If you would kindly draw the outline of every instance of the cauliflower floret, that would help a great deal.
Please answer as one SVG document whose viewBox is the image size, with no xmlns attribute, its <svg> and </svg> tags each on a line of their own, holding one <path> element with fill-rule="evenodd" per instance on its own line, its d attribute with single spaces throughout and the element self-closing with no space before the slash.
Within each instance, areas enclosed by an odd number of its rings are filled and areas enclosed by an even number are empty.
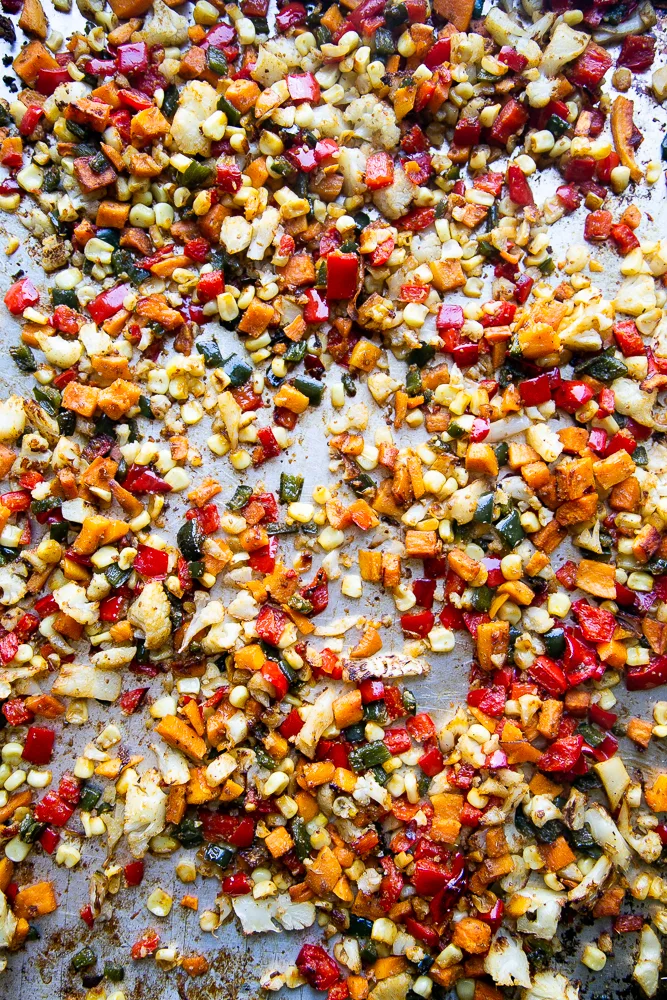
<svg viewBox="0 0 667 1000">
<path fill-rule="evenodd" d="M 91 663 L 96 667 L 100 669 L 116 669 L 131 663 L 135 656 L 137 651 L 137 646 L 121 646 L 99 651 L 91 656 Z"/>
<path fill-rule="evenodd" d="M 298 750 L 312 760 L 319 739 L 324 732 L 333 722 L 334 718 L 332 705 L 336 695 L 333 690 L 328 689 L 321 693 L 315 702 L 310 708 L 304 725 L 295 739 L 295 744 Z"/>
<path fill-rule="evenodd" d="M 13 942 L 18 922 L 12 911 L 7 904 L 7 899 L 4 892 L 0 891 L 0 947 L 10 947 Z"/>
<path fill-rule="evenodd" d="M 534 425 L 529 428 L 526 433 L 526 441 L 540 456 L 547 463 L 553 462 L 563 452 L 563 445 L 555 431 L 545 425 Z"/>
<path fill-rule="evenodd" d="M 99 701 L 114 702 L 120 693 L 122 684 L 122 675 L 118 672 L 99 670 L 84 664 L 69 663 L 62 666 L 61 670 L 52 687 L 52 694 L 77 698 L 92 698 Z"/>
<path fill-rule="evenodd" d="M 578 1000 L 579 994 L 579 988 L 570 983 L 563 974 L 548 972 L 537 972 L 534 977 L 532 986 L 524 991 L 522 1000 Z"/>
<path fill-rule="evenodd" d="M 48 363 L 64 369 L 72 367 L 80 360 L 83 348 L 79 340 L 68 340 L 58 335 L 38 334 L 36 338 L 40 348 L 45 355 Z"/>
<path fill-rule="evenodd" d="M 151 650 L 160 648 L 168 639 L 171 633 L 170 605 L 161 583 L 156 580 L 147 584 L 138 599 L 130 606 L 127 617 L 131 624 L 143 630 L 145 637 L 145 644 L 147 649 Z"/>
<path fill-rule="evenodd" d="M 198 154 L 205 156 L 210 155 L 210 140 L 203 135 L 200 127 L 202 122 L 217 110 L 217 93 L 211 85 L 203 81 L 194 80 L 187 83 L 180 94 L 179 105 L 174 116 L 171 129 L 171 135 L 174 145 L 180 152 L 190 156 Z"/>
<path fill-rule="evenodd" d="M 375 95 L 368 94 L 351 102 L 344 112 L 345 121 L 351 124 L 357 136 L 367 140 L 373 144 L 387 150 L 393 149 L 398 143 L 400 139 L 400 131 L 397 124 L 395 113 L 389 104 L 383 101 L 379 101 Z"/>
<path fill-rule="evenodd" d="M 60 609 L 63 612 L 80 624 L 85 625 L 95 624 L 99 617 L 99 606 L 97 602 L 88 602 L 84 588 L 73 582 L 69 582 L 54 592 L 54 598 Z"/>
<path fill-rule="evenodd" d="M 211 654 L 223 652 L 234 647 L 242 631 L 242 626 L 235 622 L 216 624 L 202 641 L 202 647 L 205 652 Z"/>
<path fill-rule="evenodd" d="M 183 45 L 188 39 L 188 23 L 187 19 L 170 8 L 161 0 L 154 0 L 151 13 L 144 23 L 142 31 L 138 33 L 139 38 L 144 41 L 150 46 L 161 46 L 165 48 Z"/>
<path fill-rule="evenodd" d="M 272 242 L 280 222 L 280 212 L 275 208 L 269 205 L 262 214 L 252 222 L 252 238 L 247 251 L 247 259 L 258 261 L 263 259 L 268 248 Z"/>
<path fill-rule="evenodd" d="M 79 331 L 79 339 L 89 356 L 103 354 L 107 354 L 111 347 L 113 342 L 110 336 L 103 329 L 98 329 L 96 325 L 92 324 L 84 324 Z"/>
<path fill-rule="evenodd" d="M 362 805 L 367 806 L 373 800 L 388 809 L 391 804 L 391 798 L 389 794 L 377 781 L 371 774 L 365 774 L 358 777 L 355 789 L 353 793 L 353 798 Z"/>
<path fill-rule="evenodd" d="M 643 313 L 656 307 L 656 294 L 654 280 L 651 275 L 641 274 L 626 279 L 619 289 L 614 303 L 616 311 L 637 317 Z"/>
<path fill-rule="evenodd" d="M 224 246 L 228 253 L 233 254 L 239 253 L 248 247 L 252 238 L 252 227 L 248 221 L 242 216 L 229 216 L 223 220 L 220 235 L 220 241 Z"/>
<path fill-rule="evenodd" d="M 339 165 L 344 177 L 343 192 L 347 197 L 363 194 L 366 189 L 364 178 L 367 156 L 363 150 L 350 147 L 344 147 L 340 149 Z"/>
<path fill-rule="evenodd" d="M 20 397 L 12 395 L 6 401 L 0 401 L 0 441 L 14 441 L 23 434 L 25 428 L 26 420 L 23 399 Z"/>
<path fill-rule="evenodd" d="M 259 608 L 256 601 L 248 591 L 242 591 L 229 605 L 227 609 L 229 615 L 239 620 L 251 621 L 257 616 Z"/>
<path fill-rule="evenodd" d="M 287 61 L 279 54 L 271 50 L 267 44 L 260 45 L 255 65 L 251 73 L 252 78 L 266 88 L 279 81 L 284 79 L 289 68 Z"/>
<path fill-rule="evenodd" d="M 250 895 L 244 895 L 232 899 L 233 908 L 241 923 L 243 932 L 247 934 L 273 932 L 278 932 L 279 928 L 273 921 L 274 905 L 271 901 L 263 900 L 256 900 Z"/>
<path fill-rule="evenodd" d="M 654 422 L 652 413 L 657 397 L 657 392 L 647 392 L 642 390 L 639 384 L 628 378 L 620 378 L 613 381 L 611 386 L 615 396 L 615 406 L 618 412 L 626 416 L 630 416 L 639 423 L 648 427 L 652 427 Z"/>
<path fill-rule="evenodd" d="M 373 193 L 373 203 L 385 217 L 391 219 L 397 219 L 406 214 L 414 196 L 416 188 L 409 180 L 402 167 L 396 165 L 392 184 Z"/>
<path fill-rule="evenodd" d="M 163 783 L 167 785 L 182 785 L 188 783 L 190 775 L 188 763 L 183 754 L 162 742 L 158 744 L 151 744 L 151 748 L 157 757 Z"/>
<path fill-rule="evenodd" d="M 503 986 L 517 986 L 530 987 L 531 981 L 528 959 L 520 944 L 510 936 L 505 928 L 500 928 L 496 933 L 493 939 L 488 953 L 484 961 L 484 969 L 492 978 L 496 984 Z"/>
<path fill-rule="evenodd" d="M 565 901 L 565 895 L 545 889 L 526 887 L 517 896 L 531 901 L 525 914 L 520 917 L 517 923 L 517 928 L 521 933 L 532 934 L 539 938 L 550 940 L 554 936 L 557 930 L 561 909 Z M 529 915 L 533 916 L 529 920 Z"/>
<path fill-rule="evenodd" d="M 156 769 L 149 769 L 142 775 L 139 783 L 130 785 L 125 796 L 124 832 L 127 837 L 131 853 L 134 857 L 141 858 L 147 850 L 150 839 L 160 833 L 164 828 L 166 820 L 166 810 L 167 796 L 159 786 L 160 777 Z"/>
<path fill-rule="evenodd" d="M 315 921 L 316 911 L 315 906 L 310 902 L 294 903 L 286 892 L 276 898 L 276 917 L 287 931 L 302 930 L 312 925 Z"/>
<path fill-rule="evenodd" d="M 341 110 L 332 105 L 323 105 L 312 109 L 314 126 L 323 137 L 337 137 L 344 131 L 346 131 L 346 125 Z"/>
<path fill-rule="evenodd" d="M 540 68 L 547 77 L 555 77 L 563 66 L 581 55 L 591 39 L 588 33 L 575 31 L 563 22 L 557 26 L 543 55 Z"/>
</svg>

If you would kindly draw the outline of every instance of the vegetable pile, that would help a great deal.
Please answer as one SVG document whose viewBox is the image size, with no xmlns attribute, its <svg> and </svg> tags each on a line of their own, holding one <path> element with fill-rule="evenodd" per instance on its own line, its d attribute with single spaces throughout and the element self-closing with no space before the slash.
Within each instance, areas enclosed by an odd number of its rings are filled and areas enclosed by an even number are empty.
<svg viewBox="0 0 667 1000">
<path fill-rule="evenodd" d="M 661 103 L 667 96 L 667 66 L 656 66 L 652 5 L 528 4 L 525 18 L 463 0 L 344 0 L 340 3 L 197 2 L 187 16 L 160 0 L 77 0 L 88 33 L 51 31 L 41 0 L 2 0 L 29 39 L 14 57 L 15 95 L 0 104 L 0 209 L 17 217 L 41 255 L 42 281 L 16 271 L 3 299 L 21 334 L 10 350 L 17 390 L 0 404 L 0 675 L 0 948 L 30 948 L 39 921 L 61 905 L 55 881 L 30 881 L 21 863 L 40 854 L 76 870 L 92 838 L 106 839 L 107 866 L 93 872 L 81 920 L 93 933 L 71 960 L 72 982 L 121 1000 L 126 967 L 103 962 L 94 945 L 119 893 L 133 892 L 150 915 L 128 958 L 205 977 L 211 964 L 207 953 L 180 953 L 162 927 L 175 901 L 165 889 L 141 890 L 151 858 L 172 855 L 185 909 L 199 911 L 198 881 L 218 878 L 217 901 L 197 917 L 204 932 L 236 917 L 245 934 L 322 928 L 328 947 L 311 942 L 260 979 L 268 991 L 308 984 L 332 1000 L 500 999 L 520 987 L 522 1000 L 577 1000 L 580 986 L 560 972 L 560 917 L 595 919 L 596 935 L 578 954 L 590 973 L 603 970 L 620 934 L 635 935 L 634 978 L 648 998 L 659 994 L 667 887 L 661 874 L 667 839 L 667 774 L 631 764 L 621 741 L 641 752 L 667 738 L 667 701 L 655 701 L 652 719 L 628 716 L 621 692 L 657 689 L 667 681 L 667 420 L 667 246 L 631 196 L 662 179 L 659 160 L 646 161 L 631 88 L 635 79 Z M 453 713 L 425 712 L 403 681 L 429 672 L 469 671 L 468 701 Z M 312 482 L 312 448 L 329 449 L 331 482 Z M 69 755 L 64 725 L 82 727 L 90 739 L 78 757 Z M 560 223 L 573 238 L 563 259 L 553 252 L 550 227 Z M 394 602 L 395 617 L 368 610 L 380 589 Z M 145 721 L 150 748 L 131 735 L 129 716 Z M 101 727 L 89 717 L 93 701 L 108 708 Z M 3 35 L 15 39 L 14 21 L 2 16 Z M 327 614 L 331 592 L 344 614 Z M 606 270 L 611 296 L 595 284 Z"/>
</svg>

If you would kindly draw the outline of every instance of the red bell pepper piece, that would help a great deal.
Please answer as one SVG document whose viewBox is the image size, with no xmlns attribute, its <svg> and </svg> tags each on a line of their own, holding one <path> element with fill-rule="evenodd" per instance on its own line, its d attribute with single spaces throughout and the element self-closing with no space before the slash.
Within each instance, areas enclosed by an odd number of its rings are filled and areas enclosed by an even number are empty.
<svg viewBox="0 0 667 1000">
<path fill-rule="evenodd" d="M 261 610 L 255 624 L 255 628 L 259 637 L 271 645 L 277 646 L 285 628 L 290 619 L 286 613 L 279 609 L 274 608 L 269 605 L 264 605 Z"/>
<path fill-rule="evenodd" d="M 261 669 L 261 674 L 268 683 L 272 685 L 275 691 L 275 696 L 279 701 L 286 695 L 289 689 L 289 682 L 286 676 L 280 668 L 279 664 L 274 661 L 266 660 Z"/>
<path fill-rule="evenodd" d="M 434 896 L 447 885 L 450 879 L 449 873 L 444 865 L 427 859 L 420 859 L 415 862 L 415 869 L 411 879 L 413 885 L 420 896 Z"/>
<path fill-rule="evenodd" d="M 502 301 L 492 301 L 485 304 L 480 320 L 483 327 L 487 328 L 497 326 L 504 326 L 513 322 L 516 312 L 516 304 L 504 300 Z"/>
<path fill-rule="evenodd" d="M 202 835 L 207 842 L 222 840 L 237 848 L 242 849 L 250 847 L 253 842 L 255 834 L 255 821 L 248 816 L 236 817 L 220 813 L 211 812 L 207 810 L 201 810 L 198 817 L 202 822 Z"/>
<path fill-rule="evenodd" d="M 529 184 L 525 176 L 520 167 L 515 164 L 509 164 L 507 172 L 507 180 L 509 191 L 509 196 L 514 203 L 522 207 L 534 204 L 534 198 Z"/>
<path fill-rule="evenodd" d="M 584 741 L 582 736 L 567 736 L 555 740 L 543 754 L 538 764 L 539 770 L 550 772 L 566 772 L 571 770 L 577 762 L 580 756 Z"/>
<path fill-rule="evenodd" d="M 208 241 L 202 237 L 198 237 L 186 242 L 183 253 L 191 259 L 201 263 L 205 262 L 210 252 L 210 245 Z"/>
<path fill-rule="evenodd" d="M 382 879 L 380 887 L 380 905 L 383 912 L 388 913 L 398 900 L 405 884 L 405 880 L 397 868 L 392 858 L 388 856 L 380 858 L 382 867 L 385 873 Z"/>
<path fill-rule="evenodd" d="M 465 319 L 462 307 L 458 305 L 446 304 L 444 303 L 440 306 L 436 320 L 436 326 L 439 331 L 446 329 L 460 330 L 464 326 Z"/>
<path fill-rule="evenodd" d="M 590 605 L 586 600 L 582 599 L 577 601 L 572 605 L 572 609 L 578 621 L 585 639 L 590 642 L 597 643 L 606 642 L 612 639 L 616 625 L 615 617 L 609 611 Z"/>
<path fill-rule="evenodd" d="M 436 584 L 434 580 L 430 579 L 419 579 L 412 582 L 412 590 L 418 605 L 424 608 L 430 609 L 432 608 Z"/>
<path fill-rule="evenodd" d="M 340 970 L 334 960 L 318 945 L 304 944 L 299 953 L 296 960 L 296 965 L 300 973 L 314 989 L 327 990 L 338 982 L 341 978 Z"/>
<path fill-rule="evenodd" d="M 304 23 L 307 15 L 306 9 L 303 4 L 296 2 L 288 4 L 279 11 L 276 16 L 276 24 L 280 32 L 284 33 L 291 29 Z"/>
<path fill-rule="evenodd" d="M 389 729 L 385 730 L 383 741 L 394 757 L 410 750 L 412 746 L 412 742 L 406 729 L 401 728 Z"/>
<path fill-rule="evenodd" d="M 521 72 L 527 67 L 527 58 L 519 53 L 513 48 L 509 46 L 503 46 L 498 55 L 499 61 L 507 65 L 512 72 Z"/>
<path fill-rule="evenodd" d="M 276 536 L 271 536 L 267 545 L 250 554 L 249 563 L 250 567 L 253 571 L 265 574 L 271 574 L 275 568 L 276 556 L 278 549 L 278 540 Z"/>
<path fill-rule="evenodd" d="M 426 54 L 423 61 L 428 68 L 432 70 L 440 66 L 445 62 L 449 61 L 451 54 L 451 38 L 437 40 Z"/>
<path fill-rule="evenodd" d="M 483 712 L 493 718 L 500 718 L 504 713 L 507 697 L 506 690 L 502 687 L 494 685 L 492 688 L 479 688 L 468 692 L 467 701 L 468 705 L 478 708 Z"/>
<path fill-rule="evenodd" d="M 375 152 L 369 156 L 366 164 L 365 179 L 366 186 L 371 190 L 377 190 L 385 188 L 392 184 L 394 177 L 394 165 L 393 160 L 389 154 L 385 152 Z"/>
<path fill-rule="evenodd" d="M 144 864 L 143 860 L 136 860 L 125 865 L 123 870 L 126 883 L 129 886 L 138 886 L 142 882 L 144 874 Z"/>
<path fill-rule="evenodd" d="M 45 68 L 39 69 L 36 88 L 39 93 L 48 96 L 52 95 L 60 84 L 71 82 L 71 78 L 67 69 L 63 68 Z"/>
<path fill-rule="evenodd" d="M 405 922 L 405 926 L 408 933 L 424 943 L 429 947 L 433 948 L 437 946 L 439 941 L 439 935 L 434 929 L 411 917 L 406 917 Z"/>
<path fill-rule="evenodd" d="M 289 714 L 280 725 L 279 730 L 282 736 L 287 739 L 297 735 L 303 727 L 304 723 L 296 709 L 292 709 Z"/>
<path fill-rule="evenodd" d="M 88 303 L 87 308 L 90 315 L 93 320 L 97 325 L 101 325 L 104 321 L 117 313 L 123 306 L 123 302 L 131 291 L 133 287 L 128 283 L 115 286 L 97 296 L 92 302 Z"/>
<path fill-rule="evenodd" d="M 7 308 L 12 315 L 21 315 L 26 308 L 37 305 L 40 299 L 39 293 L 35 288 L 30 278 L 24 277 L 19 280 L 10 286 L 4 297 L 4 302 Z"/>
<path fill-rule="evenodd" d="M 142 544 L 138 545 L 138 553 L 133 564 L 133 569 L 145 578 L 156 580 L 161 580 L 166 579 L 169 560 L 169 557 L 167 553 Z"/>
<path fill-rule="evenodd" d="M 220 526 L 220 516 L 217 506 L 213 503 L 208 503 L 203 507 L 188 510 L 185 516 L 187 520 L 196 520 L 201 528 L 203 534 L 208 535 L 213 534 Z"/>
<path fill-rule="evenodd" d="M 148 687 L 139 687 L 123 693 L 120 697 L 119 702 L 120 707 L 124 714 L 130 715 L 134 713 L 143 702 L 149 689 Z"/>
<path fill-rule="evenodd" d="M 594 175 L 596 163 L 591 157 L 581 157 L 570 160 L 566 166 L 564 171 L 564 175 L 567 182 L 572 183 L 582 183 L 591 181 Z"/>
<path fill-rule="evenodd" d="M 289 94 L 292 101 L 301 102 L 318 103 L 320 96 L 320 85 L 315 77 L 311 72 L 296 74 L 297 73 L 288 74 L 286 79 Z"/>
<path fill-rule="evenodd" d="M 655 658 L 647 666 L 628 667 L 625 672 L 626 687 L 629 691 L 648 690 L 659 686 L 667 682 L 667 656 L 663 655 Z"/>
<path fill-rule="evenodd" d="M 616 723 L 618 719 L 618 715 L 614 713 L 601 709 L 598 704 L 592 703 L 589 708 L 588 713 L 590 721 L 595 724 L 606 730 L 611 729 Z"/>
<path fill-rule="evenodd" d="M 135 73 L 144 72 L 148 69 L 149 59 L 149 54 L 148 47 L 145 42 L 138 42 L 136 43 L 129 43 L 118 46 L 117 51 L 117 63 L 118 71 L 125 75 L 130 75 Z"/>
<path fill-rule="evenodd" d="M 304 308 L 303 317 L 306 323 L 320 323 L 328 321 L 330 313 L 328 304 L 320 291 L 312 288 L 305 291 L 306 302 Z"/>
<path fill-rule="evenodd" d="M 20 698 L 11 698 L 6 700 L 2 706 L 2 712 L 9 726 L 15 726 L 24 725 L 32 721 L 34 717 L 33 713 L 26 707 L 24 701 Z"/>
<path fill-rule="evenodd" d="M 360 683 L 359 688 L 363 704 L 367 704 L 383 700 L 385 696 L 385 686 L 383 681 L 371 678 L 367 678 Z"/>
<path fill-rule="evenodd" d="M 624 66 L 635 72 L 642 72 L 650 68 L 655 58 L 655 38 L 651 35 L 641 35 L 633 34 L 625 38 L 617 62 L 617 66 Z"/>
<path fill-rule="evenodd" d="M 539 656 L 528 669 L 529 676 L 534 680 L 552 697 L 565 693 L 569 686 L 568 680 L 563 670 L 559 667 L 557 663 L 545 656 Z"/>
<path fill-rule="evenodd" d="M 620 163 L 620 158 L 616 152 L 612 150 L 608 156 L 601 160 L 597 161 L 596 166 L 596 175 L 599 181 L 605 184 L 609 184 L 611 180 L 611 173 Z"/>
<path fill-rule="evenodd" d="M 49 791 L 36 806 L 34 812 L 35 819 L 39 822 L 43 822 L 60 827 L 64 826 L 70 819 L 74 811 L 73 805 L 66 801 L 55 791 Z"/>
<path fill-rule="evenodd" d="M 569 413 L 573 414 L 593 398 L 593 390 L 585 383 L 581 381 L 571 380 L 563 380 L 560 385 L 555 391 L 554 396 L 557 406 Z"/>
<path fill-rule="evenodd" d="M 343 253 L 336 251 L 327 256 L 327 300 L 351 299 L 355 295 L 359 278 L 359 257 L 353 253 Z"/>
<path fill-rule="evenodd" d="M 318 167 L 318 159 L 315 150 L 306 145 L 299 147 L 293 147 L 287 151 L 286 156 L 296 170 L 307 173 L 313 172 Z"/>
<path fill-rule="evenodd" d="M 218 270 L 201 275 L 198 282 L 197 289 L 197 294 L 200 301 L 205 302 L 211 301 L 225 291 L 225 282 L 223 272 Z"/>
<path fill-rule="evenodd" d="M 336 984 L 329 989 L 327 997 L 327 1000 L 347 1000 L 350 996 L 350 991 L 346 981 L 343 981 Z"/>
<path fill-rule="evenodd" d="M 20 643 L 18 636 L 11 631 L 0 638 L 0 661 L 3 665 L 8 663 L 13 660 L 18 650 Z"/>
<path fill-rule="evenodd" d="M 434 777 L 442 771 L 444 766 L 444 758 L 437 746 L 432 746 L 418 759 L 418 764 L 422 771 L 429 777 Z"/>
<path fill-rule="evenodd" d="M 60 779 L 58 787 L 58 794 L 60 798 L 71 805 L 75 805 L 79 802 L 81 788 L 79 780 L 72 774 L 66 772 Z"/>
<path fill-rule="evenodd" d="M 171 492 L 171 487 L 168 483 L 147 467 L 142 466 L 132 465 L 128 471 L 127 475 L 123 483 L 124 488 L 134 493 L 146 493 L 150 494 Z"/>
<path fill-rule="evenodd" d="M 426 713 L 421 713 L 407 719 L 406 726 L 407 730 L 411 737 L 417 741 L 422 743 L 435 738 L 436 734 L 436 728 L 430 716 Z"/>
<path fill-rule="evenodd" d="M 249 894 L 252 890 L 253 884 L 248 875 L 244 873 L 238 873 L 233 875 L 227 876 L 222 880 L 222 891 L 226 894 L 233 897 Z"/>
<path fill-rule="evenodd" d="M 598 395 L 598 402 L 599 408 L 596 415 L 597 419 L 601 419 L 612 414 L 615 410 L 615 395 L 614 390 L 609 387 L 604 387 Z"/>
<path fill-rule="evenodd" d="M 39 123 L 41 118 L 45 114 L 43 109 L 40 105 L 34 104 L 30 104 L 27 108 L 19 125 L 19 133 L 23 136 L 29 136 L 32 134 Z"/>
<path fill-rule="evenodd" d="M 84 66 L 85 72 L 94 76 L 113 76 L 117 71 L 117 64 L 115 59 L 104 59 L 92 58 Z"/>
<path fill-rule="evenodd" d="M 153 100 L 140 91 L 135 89 L 122 89 L 118 91 L 118 97 L 122 104 L 134 111 L 141 111 L 153 107 Z"/>
<path fill-rule="evenodd" d="M 50 855 L 53 854 L 61 839 L 59 834 L 54 830 L 47 826 L 39 838 L 39 842 L 45 852 Z"/>
<path fill-rule="evenodd" d="M 556 191 L 556 195 L 568 212 L 575 211 L 581 203 L 581 194 L 572 185 L 560 185 Z"/>
<path fill-rule="evenodd" d="M 570 68 L 568 74 L 571 81 L 575 86 L 591 89 L 597 88 L 612 63 L 612 58 L 608 51 L 595 43 L 591 40 L 584 52 L 574 62 Z"/>
<path fill-rule="evenodd" d="M 522 402 L 525 406 L 537 406 L 543 404 L 551 399 L 551 389 L 548 375 L 543 374 L 535 378 L 519 382 L 519 391 Z"/>
<path fill-rule="evenodd" d="M 385 706 L 389 719 L 393 721 L 399 718 L 403 718 L 406 714 L 406 709 L 403 700 L 402 694 L 399 688 L 395 686 L 385 686 L 384 701 L 385 699 Z"/>
<path fill-rule="evenodd" d="M 639 333 L 634 320 L 628 320 L 615 323 L 613 329 L 613 335 L 618 345 L 624 356 L 629 357 L 642 355 L 646 355 L 646 348 L 643 339 Z"/>
<path fill-rule="evenodd" d="M 629 454 L 633 454 L 637 446 L 637 441 L 631 435 L 626 428 L 624 428 L 612 437 L 608 442 L 605 448 L 604 455 L 606 457 L 621 450 L 625 450 Z"/>
<path fill-rule="evenodd" d="M 529 113 L 516 99 L 510 98 L 506 104 L 502 107 L 489 132 L 489 140 L 496 144 L 505 145 L 511 136 L 519 132 L 528 121 Z"/>
<path fill-rule="evenodd" d="M 152 930 L 148 930 L 131 946 L 131 957 L 135 960 L 139 960 L 147 957 L 155 953 L 159 947 L 160 939 L 158 933 Z"/>
<path fill-rule="evenodd" d="M 608 239 L 612 229 L 613 217 L 611 212 L 604 210 L 598 210 L 590 213 L 585 220 L 584 233 L 585 239 L 589 241 L 604 241 Z"/>
<path fill-rule="evenodd" d="M 418 636 L 425 639 L 433 627 L 435 619 L 434 615 L 431 611 L 425 610 L 424 611 L 409 613 L 401 615 L 401 627 L 405 633 Z"/>
<path fill-rule="evenodd" d="M 31 726 L 28 730 L 22 754 L 23 759 L 33 764 L 42 765 L 49 763 L 52 757 L 53 748 L 55 740 L 55 731 L 45 727 Z"/>
<path fill-rule="evenodd" d="M 618 223 L 611 226 L 611 237 L 616 244 L 621 255 L 625 256 L 634 249 L 640 246 L 640 242 L 633 230 L 627 225 L 623 223 Z"/>
<path fill-rule="evenodd" d="M 435 222 L 435 209 L 429 208 L 416 208 L 399 219 L 398 223 L 401 228 L 414 232 L 421 231 L 427 228 Z"/>
<path fill-rule="evenodd" d="M 462 147 L 472 146 L 479 143 L 481 132 L 481 124 L 478 118 L 459 118 L 454 130 L 453 140 L 455 145 Z"/>
<path fill-rule="evenodd" d="M 395 248 L 396 243 L 394 237 L 390 237 L 379 244 L 370 256 L 370 262 L 372 267 L 380 267 L 388 262 Z"/>
</svg>

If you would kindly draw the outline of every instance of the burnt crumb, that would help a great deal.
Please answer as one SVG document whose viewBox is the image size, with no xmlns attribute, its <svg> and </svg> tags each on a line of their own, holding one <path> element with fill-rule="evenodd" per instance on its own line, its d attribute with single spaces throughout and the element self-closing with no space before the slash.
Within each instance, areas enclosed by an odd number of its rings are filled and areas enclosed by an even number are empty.
<svg viewBox="0 0 667 1000">
<path fill-rule="evenodd" d="M 3 82 L 7 89 L 11 93 L 17 93 L 18 88 L 16 82 L 13 77 L 6 76 L 2 78 Z M 7 65 L 7 63 L 4 64 Z"/>
<path fill-rule="evenodd" d="M 16 41 L 16 34 L 14 26 L 10 19 L 4 15 L 0 15 L 0 38 L 12 44 Z"/>
</svg>

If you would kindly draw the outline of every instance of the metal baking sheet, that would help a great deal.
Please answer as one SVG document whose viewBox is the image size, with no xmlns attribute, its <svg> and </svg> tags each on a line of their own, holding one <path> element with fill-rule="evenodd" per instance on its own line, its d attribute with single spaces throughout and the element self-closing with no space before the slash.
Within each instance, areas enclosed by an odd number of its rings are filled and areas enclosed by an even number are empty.
<svg viewBox="0 0 667 1000">
<path fill-rule="evenodd" d="M 163 859 L 147 856 L 145 878 L 139 889 L 122 889 L 111 900 L 108 919 L 99 919 L 90 931 L 78 916 L 88 897 L 90 876 L 107 865 L 105 838 L 83 840 L 82 861 L 72 872 L 56 867 L 52 859 L 36 850 L 20 868 L 22 882 L 55 878 L 60 906 L 55 913 L 38 921 L 39 938 L 8 957 L 8 968 L 0 977 L 0 999 L 73 1000 L 86 996 L 80 977 L 68 968 L 72 955 L 86 944 L 97 952 L 99 970 L 106 960 L 126 966 L 124 984 L 103 983 L 99 998 L 121 988 L 128 1000 L 251 1000 L 261 995 L 259 980 L 268 971 L 292 965 L 303 940 L 318 940 L 318 925 L 303 933 L 244 936 L 233 918 L 212 935 L 199 930 L 199 915 L 213 905 L 220 882 L 200 877 L 187 887 L 176 879 L 174 869 L 179 856 L 194 856 L 194 849 Z M 335 483 L 340 474 L 329 470 L 330 456 L 325 441 L 325 425 L 333 414 L 326 403 L 307 412 L 298 423 L 293 447 L 266 466 L 243 477 L 234 474 L 226 459 L 215 458 L 206 447 L 206 420 L 194 429 L 194 441 L 201 446 L 205 464 L 192 478 L 212 473 L 222 482 L 226 501 L 240 481 L 275 488 L 281 468 L 305 476 L 304 499 L 310 498 L 316 485 Z M 559 968 L 581 983 L 581 1000 L 614 1000 L 642 996 L 631 982 L 631 950 L 621 941 L 603 973 L 593 975 L 578 961 L 584 943 L 597 937 L 602 923 L 576 921 L 561 924 Z M 450 654 L 430 654 L 431 673 L 426 679 L 409 679 L 420 706 L 442 720 L 465 700 L 472 649 L 467 637 L 458 632 L 456 649 Z M 182 954 L 204 953 L 212 969 L 202 978 L 192 979 L 180 970 L 164 972 L 151 960 L 131 961 L 130 946 L 149 926 L 159 930 L 162 946 L 174 945 Z M 42 291 L 48 286 L 39 263 L 38 246 L 14 215 L 0 217 L 0 246 L 15 234 L 22 245 L 10 256 L 0 255 L 1 294 L 23 269 Z M 645 137 L 638 156 L 641 164 L 660 159 L 660 144 L 667 126 L 667 114 L 647 93 L 651 74 L 646 74 L 634 85 L 635 119 Z M 645 213 L 640 232 L 643 239 L 663 239 L 667 230 L 665 183 L 662 177 L 651 189 L 644 184 L 613 201 L 615 211 L 635 202 Z M 77 753 L 110 721 L 107 707 L 91 702 L 89 722 L 83 727 L 62 726 L 58 738 L 53 778 L 72 765 Z M 397 616 L 393 601 L 367 585 L 361 601 L 341 598 L 334 583 L 326 618 L 331 621 L 345 612 L 391 621 Z M 4 312 L 1 331 L 0 396 L 32 392 L 32 379 L 21 376 L 5 352 L 19 337 L 19 325 Z M 554 225 L 550 232 L 556 262 L 562 260 L 569 244 L 583 242 L 584 209 Z M 123 719 L 124 744 L 131 753 L 143 753 L 148 767 L 154 763 L 145 719 L 141 715 Z M 593 251 L 606 269 L 593 279 L 611 299 L 618 281 L 618 256 L 605 246 Z M 643 756 L 625 740 L 624 760 L 643 773 L 664 763 L 663 747 L 653 744 Z M 652 699 L 648 694 L 619 691 L 621 719 L 634 715 L 650 718 Z M 156 919 L 144 906 L 150 893 L 157 885 L 171 893 L 175 902 L 168 918 Z M 46 2 L 50 26 L 66 35 L 85 26 L 76 6 L 69 15 L 59 14 Z M 184 495 L 172 495 L 165 503 L 165 530 L 176 532 L 188 505 Z M 549 171 L 530 179 L 539 202 L 556 188 L 557 172 Z M 384 416 L 363 386 L 354 400 L 368 403 L 371 429 L 384 423 Z M 403 640 L 398 628 L 383 629 L 384 649 L 401 649 Z M 231 353 L 239 347 L 237 337 L 220 327 L 215 331 L 221 345 Z M 424 429 L 396 434 L 397 443 L 414 444 L 429 437 Z M 323 995 L 306 987 L 281 994 L 299 1000 L 312 1000 Z M 199 913 L 180 907 L 179 900 L 187 892 L 199 896 Z M 122 839 L 113 858 L 121 864 L 131 859 Z M 666 51 L 662 22 L 656 30 L 659 51 Z M 11 101 L 10 77 L 5 75 L 0 92 Z M 161 692 L 160 676 L 153 683 L 148 698 Z M 231 600 L 231 592 L 217 585 L 213 592 Z M 657 996 L 667 997 L 667 975 Z M 652 904 L 641 903 L 637 911 L 646 913 Z M 315 554 L 313 568 L 318 567 L 322 552 Z M 633 946 L 637 935 L 628 935 Z"/>
</svg>

